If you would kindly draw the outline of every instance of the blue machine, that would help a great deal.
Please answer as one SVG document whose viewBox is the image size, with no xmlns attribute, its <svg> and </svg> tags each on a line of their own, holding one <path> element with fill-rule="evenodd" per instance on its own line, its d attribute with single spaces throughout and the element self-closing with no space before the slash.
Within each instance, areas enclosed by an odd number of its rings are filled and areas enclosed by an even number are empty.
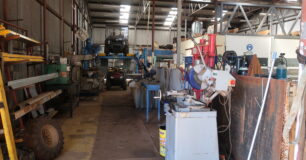
<svg viewBox="0 0 306 160">
<path fill-rule="evenodd" d="M 86 45 L 82 50 L 82 54 L 85 55 L 89 55 L 89 54 L 93 55 L 97 55 L 99 53 L 101 49 L 100 45 L 96 44 L 93 44 L 91 37 L 90 39 L 89 37 L 86 41 Z M 87 61 L 83 61 L 83 69 L 87 70 L 88 68 L 89 70 L 89 61 L 85 60 Z"/>
</svg>

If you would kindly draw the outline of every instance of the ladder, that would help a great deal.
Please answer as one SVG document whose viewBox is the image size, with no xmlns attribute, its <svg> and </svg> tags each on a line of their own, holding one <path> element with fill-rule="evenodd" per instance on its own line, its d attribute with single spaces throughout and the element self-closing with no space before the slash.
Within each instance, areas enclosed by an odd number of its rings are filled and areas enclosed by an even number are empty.
<svg viewBox="0 0 306 160">
<path fill-rule="evenodd" d="M 10 160 L 18 160 L 17 155 L 14 137 L 12 127 L 11 122 L 8 105 L 7 102 L 5 91 L 2 74 L 1 74 L 0 75 L 0 110 L 1 122 L 3 127 L 3 131 L 5 138 L 7 148 Z M 3 155 L 0 147 L 0 159 L 3 160 Z M 1 70 L 0 69 L 0 74 L 1 72 Z"/>
</svg>

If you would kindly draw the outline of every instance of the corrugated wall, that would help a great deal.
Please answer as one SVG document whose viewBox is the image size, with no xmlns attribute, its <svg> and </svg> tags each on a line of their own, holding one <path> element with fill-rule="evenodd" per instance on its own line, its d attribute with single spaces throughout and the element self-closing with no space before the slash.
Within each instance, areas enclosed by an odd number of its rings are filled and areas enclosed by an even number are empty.
<svg viewBox="0 0 306 160">
<path fill-rule="evenodd" d="M 43 9 L 39 3 L 35 0 L 8 0 L 8 18 L 9 22 L 17 25 L 28 30 L 28 36 L 34 39 L 38 40 L 42 42 L 43 40 L 42 33 Z M 54 16 L 52 13 L 47 10 L 47 17 L 46 15 L 47 23 L 47 40 L 49 47 L 49 54 L 59 55 L 61 51 L 60 49 L 61 45 L 60 34 L 61 20 Z M 72 43 L 72 33 L 71 29 L 68 25 L 64 24 L 64 51 L 72 51 L 71 47 Z M 72 0 L 63 0 L 64 6 L 63 15 L 65 20 L 72 24 Z M 60 8 L 62 0 L 47 0 L 47 4 L 54 10 L 58 13 L 61 12 Z M 0 0 L 1 11 L 0 14 L 0 18 L 3 19 L 2 4 L 3 0 Z M 37 52 L 40 52 L 40 47 L 36 47 L 33 49 Z M 83 20 L 81 16 L 79 24 L 81 24 Z M 82 43 L 79 43 L 79 50 L 81 49 Z"/>
</svg>

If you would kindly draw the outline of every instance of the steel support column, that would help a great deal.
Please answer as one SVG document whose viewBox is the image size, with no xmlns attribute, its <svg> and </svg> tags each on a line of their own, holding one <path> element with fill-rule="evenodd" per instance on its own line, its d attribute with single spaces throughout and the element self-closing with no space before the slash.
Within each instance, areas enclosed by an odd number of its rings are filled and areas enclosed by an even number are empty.
<svg viewBox="0 0 306 160">
<path fill-rule="evenodd" d="M 177 64 L 178 68 L 180 66 L 181 58 L 181 22 L 182 6 L 182 0 L 178 0 L 177 3 L 177 42 L 176 46 L 177 52 Z"/>
<path fill-rule="evenodd" d="M 3 0 L 2 4 L 3 2 L 2 10 L 3 8 L 2 12 L 3 10 L 3 18 L 6 22 L 8 18 L 8 5 L 7 0 Z"/>
<path fill-rule="evenodd" d="M 217 34 L 218 26 L 218 16 L 219 10 L 217 5 L 217 1 L 215 4 L 216 7 L 215 8 L 214 22 L 214 34 Z"/>
<path fill-rule="evenodd" d="M 151 48 L 152 46 L 152 56 L 154 59 L 154 43 L 155 39 L 154 34 L 155 36 L 154 32 L 155 34 L 155 0 L 153 0 L 152 6 L 153 4 L 152 8 L 153 6 L 152 13 L 152 41 L 151 46 L 152 44 Z"/>
<path fill-rule="evenodd" d="M 299 159 L 305 159 L 304 151 L 305 143 L 305 121 L 305 117 L 306 111 L 305 106 L 300 106 L 305 108 L 300 110 L 298 114 L 296 122 L 296 126 L 300 126 L 301 127 L 296 127 L 296 133 L 295 137 L 298 137 L 299 135 L 299 140 L 295 146 L 295 154 L 294 158 Z M 301 26 L 301 30 L 299 54 L 306 56 L 306 0 L 302 0 L 302 7 Z M 303 72 L 305 68 L 305 64 L 299 64 L 299 80 L 301 80 L 301 77 Z"/>
<path fill-rule="evenodd" d="M 47 58 L 47 23 L 46 25 L 47 21 L 46 19 L 47 15 L 47 0 L 44 0 L 43 3 L 43 38 L 44 54 L 44 58 Z"/>
</svg>

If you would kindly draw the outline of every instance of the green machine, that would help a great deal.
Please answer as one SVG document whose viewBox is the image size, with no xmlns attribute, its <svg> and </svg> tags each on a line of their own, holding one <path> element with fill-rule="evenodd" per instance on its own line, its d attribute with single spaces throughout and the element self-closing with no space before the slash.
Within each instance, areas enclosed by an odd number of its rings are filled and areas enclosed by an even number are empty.
<svg viewBox="0 0 306 160">
<path fill-rule="evenodd" d="M 45 72 L 46 74 L 53 73 L 59 73 L 59 77 L 48 81 L 46 83 L 47 85 L 62 84 L 69 84 L 70 82 L 70 78 L 68 77 L 70 77 L 69 73 L 68 66 L 67 64 L 46 64 L 45 67 Z"/>
</svg>

